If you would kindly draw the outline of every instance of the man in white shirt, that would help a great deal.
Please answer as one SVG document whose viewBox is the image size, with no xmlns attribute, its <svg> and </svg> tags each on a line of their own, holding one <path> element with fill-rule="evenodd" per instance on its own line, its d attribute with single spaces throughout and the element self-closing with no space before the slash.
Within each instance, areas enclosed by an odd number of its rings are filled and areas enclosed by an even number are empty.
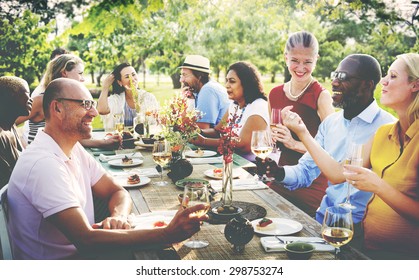
<svg viewBox="0 0 419 280">
<path fill-rule="evenodd" d="M 21 156 L 17 163 L 10 179 L 8 192 L 9 208 L 9 221 L 14 259 L 53 259 L 84 258 L 86 253 L 114 251 L 116 248 L 129 250 L 136 246 L 155 244 L 168 244 L 186 239 L 199 230 L 201 221 L 207 219 L 207 215 L 200 218 L 188 215 L 206 206 L 200 205 L 179 211 L 167 227 L 151 230 L 139 230 L 131 229 L 127 219 L 131 211 L 132 202 L 129 193 L 114 181 L 96 161 L 80 145 L 79 140 L 91 138 L 93 118 L 99 114 L 95 107 L 96 103 L 84 85 L 71 79 L 59 78 L 49 84 L 44 95 L 43 105 L 46 121 L 45 128 Z M 111 215 L 99 223 L 94 224 L 93 195 L 108 201 L 108 208 Z"/>
</svg>

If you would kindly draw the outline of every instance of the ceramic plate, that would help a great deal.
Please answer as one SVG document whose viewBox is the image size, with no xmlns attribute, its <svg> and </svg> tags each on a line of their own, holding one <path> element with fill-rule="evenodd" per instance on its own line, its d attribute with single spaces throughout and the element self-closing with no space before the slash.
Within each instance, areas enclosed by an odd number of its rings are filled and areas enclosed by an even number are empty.
<svg viewBox="0 0 419 280">
<path fill-rule="evenodd" d="M 127 181 L 128 176 L 117 176 L 114 178 L 117 183 L 126 188 L 139 187 L 148 184 L 151 180 L 150 178 L 142 176 L 140 176 L 140 182 L 136 184 L 128 184 Z"/>
<path fill-rule="evenodd" d="M 182 179 L 177 181 L 175 184 L 178 187 L 182 189 L 184 189 L 185 186 L 189 184 L 193 184 L 197 186 L 199 186 L 203 184 L 209 186 L 209 181 L 201 179 L 197 179 L 187 178 L 186 179 Z"/>
<path fill-rule="evenodd" d="M 135 229 L 151 229 L 159 227 L 164 227 L 168 225 L 175 215 L 177 211 L 156 211 L 152 212 L 139 215 L 136 215 L 132 217 L 129 217 L 129 221 L 131 225 L 135 227 Z"/>
<path fill-rule="evenodd" d="M 134 163 L 128 164 L 122 162 L 122 159 L 116 159 L 108 161 L 108 164 L 112 166 L 119 167 L 128 167 L 137 166 L 143 163 L 143 160 L 142 160 L 138 158 L 132 158 L 133 162 Z"/>
<path fill-rule="evenodd" d="M 185 154 L 188 157 L 198 158 L 201 157 L 208 157 L 213 156 L 217 154 L 215 151 L 207 150 L 202 150 L 200 151 L 204 153 L 197 153 L 196 150 L 192 150 L 185 152 Z"/>
<path fill-rule="evenodd" d="M 213 171 L 213 169 L 209 169 L 204 172 L 204 176 L 205 174 L 206 176 L 211 178 L 214 179 L 222 180 L 222 177 L 220 177 L 214 176 Z M 233 178 L 239 178 L 240 174 L 240 170 L 234 169 L 233 170 Z"/>
<path fill-rule="evenodd" d="M 260 234 L 267 235 L 288 235 L 296 233 L 302 230 L 303 228 L 302 224 L 296 221 L 288 219 L 280 218 L 270 218 L 273 222 L 269 227 L 265 229 L 261 229 L 256 226 L 261 219 L 256 219 L 251 222 L 254 228 L 255 232 Z"/>
</svg>

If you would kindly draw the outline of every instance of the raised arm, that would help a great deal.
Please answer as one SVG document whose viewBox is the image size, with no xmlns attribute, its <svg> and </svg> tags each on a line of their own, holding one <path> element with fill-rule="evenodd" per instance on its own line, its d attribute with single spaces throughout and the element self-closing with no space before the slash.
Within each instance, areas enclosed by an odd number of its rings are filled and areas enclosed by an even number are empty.
<svg viewBox="0 0 419 280">
<path fill-rule="evenodd" d="M 114 80 L 114 76 L 115 75 L 111 74 L 107 76 L 103 82 L 102 90 L 99 97 L 98 101 L 97 110 L 101 115 L 105 115 L 110 113 L 110 110 L 108 102 L 108 98 L 109 90 Z"/>
</svg>

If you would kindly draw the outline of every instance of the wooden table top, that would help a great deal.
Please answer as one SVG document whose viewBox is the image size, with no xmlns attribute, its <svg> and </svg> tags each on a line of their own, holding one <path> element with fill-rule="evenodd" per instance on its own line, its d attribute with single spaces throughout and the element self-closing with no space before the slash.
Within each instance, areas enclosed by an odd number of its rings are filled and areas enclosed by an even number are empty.
<svg viewBox="0 0 419 280">
<path fill-rule="evenodd" d="M 244 252 L 239 254 L 234 252 L 231 245 L 224 236 L 224 230 L 225 224 L 212 224 L 204 222 L 198 235 L 206 238 L 210 244 L 206 248 L 198 249 L 190 249 L 181 243 L 175 244 L 170 248 L 135 251 L 135 258 L 140 259 L 170 259 L 193 260 L 270 260 L 289 259 L 284 251 L 266 253 L 261 243 L 261 235 L 255 233 L 254 237 L 245 247 Z M 303 225 L 303 230 L 290 236 L 320 237 L 321 225 L 311 217 L 269 188 L 260 190 L 242 190 L 234 191 L 233 187 L 233 200 L 238 201 L 254 203 L 266 209 L 266 217 L 273 218 L 284 218 L 297 221 Z M 150 183 L 141 187 L 127 188 L 133 200 L 133 213 L 141 214 L 153 211 L 170 210 L 176 210 L 180 207 L 177 195 L 183 192 L 167 176 L 168 171 L 164 170 L 164 179 L 170 183 L 166 186 L 157 186 L 152 183 L 161 178 L 152 178 Z M 367 259 L 367 257 L 354 248 L 347 245 L 341 249 L 340 258 L 351 260 Z M 193 165 L 193 172 L 188 178 L 210 179 L 203 174 L 205 170 L 214 168 L 214 165 L 204 164 L 202 165 Z M 132 168 L 148 168 L 156 166 L 151 157 L 151 150 L 145 148 L 135 149 L 141 152 L 144 157 L 144 162 L 139 166 Z M 329 260 L 334 259 L 334 253 L 316 251 L 310 259 Z M 122 171 L 127 171 L 131 168 L 115 168 L 105 162 L 101 162 L 105 169 L 115 172 Z M 98 159 L 101 150 L 93 149 L 89 151 Z M 244 172 L 240 178 L 247 178 L 252 177 L 250 173 Z M 115 153 L 131 152 L 134 150 L 122 150 Z M 243 158 L 234 164 L 243 163 Z"/>
</svg>

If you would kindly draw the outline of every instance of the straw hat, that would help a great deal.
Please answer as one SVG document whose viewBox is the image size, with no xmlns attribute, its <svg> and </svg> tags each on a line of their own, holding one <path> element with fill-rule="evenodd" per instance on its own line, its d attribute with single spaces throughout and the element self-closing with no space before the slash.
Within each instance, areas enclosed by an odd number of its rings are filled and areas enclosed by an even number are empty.
<svg viewBox="0 0 419 280">
<path fill-rule="evenodd" d="M 188 55 L 185 59 L 184 64 L 178 68 L 185 68 L 195 70 L 206 73 L 210 73 L 211 72 L 210 67 L 210 62 L 208 58 L 198 55 Z"/>
</svg>

